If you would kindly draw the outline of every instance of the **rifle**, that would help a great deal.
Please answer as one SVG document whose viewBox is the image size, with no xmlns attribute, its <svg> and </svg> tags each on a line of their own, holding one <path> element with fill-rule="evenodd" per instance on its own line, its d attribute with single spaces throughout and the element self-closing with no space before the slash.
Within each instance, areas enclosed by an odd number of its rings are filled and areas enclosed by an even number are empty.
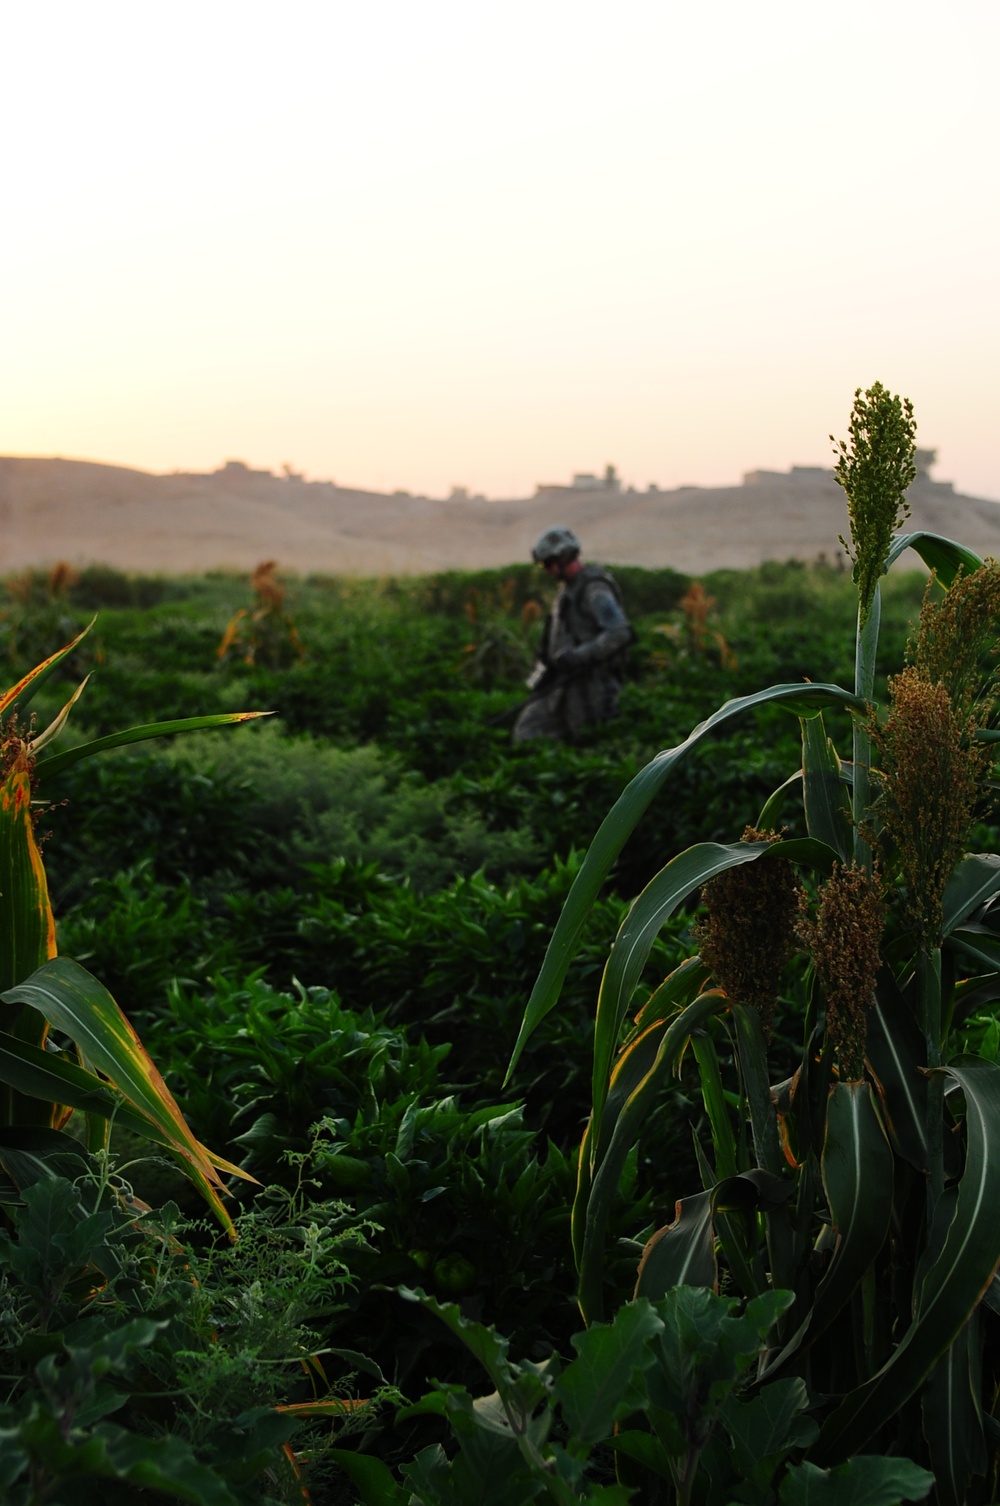
<svg viewBox="0 0 1000 1506">
<path fill-rule="evenodd" d="M 500 726 L 514 722 L 530 704 L 548 694 L 560 684 L 563 684 L 577 672 L 571 666 L 555 664 L 545 665 L 539 661 L 526 682 L 532 693 L 524 700 L 513 707 L 488 719 L 487 725 Z"/>
</svg>

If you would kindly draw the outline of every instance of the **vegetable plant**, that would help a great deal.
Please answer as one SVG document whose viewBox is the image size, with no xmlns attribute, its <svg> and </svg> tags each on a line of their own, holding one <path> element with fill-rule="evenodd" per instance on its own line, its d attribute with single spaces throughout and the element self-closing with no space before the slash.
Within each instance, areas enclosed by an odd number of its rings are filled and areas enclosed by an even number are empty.
<svg viewBox="0 0 1000 1506">
<path fill-rule="evenodd" d="M 766 1336 L 754 1384 L 802 1382 L 818 1432 L 804 1452 L 808 1465 L 835 1471 L 860 1452 L 906 1453 L 932 1468 L 941 1503 L 994 1500 L 998 1427 L 992 1310 L 1000 1248 L 1000 1066 L 953 1046 L 970 1011 L 995 1010 L 1000 986 L 1000 857 L 966 850 L 988 792 L 996 683 L 992 662 L 1000 618 L 1000 567 L 941 535 L 899 531 L 913 469 L 914 427 L 911 406 L 877 385 L 855 395 L 848 439 L 837 445 L 837 478 L 847 496 L 858 603 L 854 684 L 784 683 L 727 701 L 677 746 L 658 753 L 628 785 L 598 830 L 568 897 L 526 1009 L 513 1062 L 558 997 L 591 907 L 618 854 L 650 805 L 696 748 L 756 707 L 781 706 L 800 721 L 802 761 L 733 842 L 700 842 L 671 858 L 635 899 L 606 962 L 596 1008 L 591 1113 L 581 1148 L 572 1233 L 583 1318 L 599 1325 L 615 1281 L 606 1236 L 623 1171 L 642 1127 L 689 1060 L 697 1072 L 711 1139 L 697 1147 L 702 1182 L 663 1229 L 645 1230 L 632 1300 L 658 1303 L 679 1284 L 721 1291 L 752 1306 L 774 1290 L 793 1294 Z M 918 624 L 882 707 L 873 704 L 882 576 L 909 549 L 932 570 Z M 668 917 L 703 895 L 698 949 L 635 1011 L 634 994 L 652 944 Z M 803 1000 L 800 1059 L 774 1080 L 771 1022 L 792 968 Z M 852 757 L 841 760 L 823 722 L 831 708 L 851 718 Z M 801 836 L 790 837 L 781 823 L 795 800 Z"/>
</svg>

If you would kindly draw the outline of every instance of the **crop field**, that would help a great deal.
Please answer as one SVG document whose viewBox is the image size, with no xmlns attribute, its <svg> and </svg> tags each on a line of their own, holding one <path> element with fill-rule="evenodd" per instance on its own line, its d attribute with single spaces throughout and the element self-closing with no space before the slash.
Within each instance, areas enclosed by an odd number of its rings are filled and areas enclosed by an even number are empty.
<svg viewBox="0 0 1000 1506">
<path fill-rule="evenodd" d="M 556 1502 L 887 1502 L 934 1499 L 994 1500 L 996 1319 L 980 1298 L 997 1265 L 970 1200 L 1000 1193 L 986 1145 L 1000 1125 L 993 867 L 964 853 L 998 847 L 981 777 L 937 894 L 921 910 L 903 794 L 878 819 L 850 820 L 864 700 L 890 707 L 874 737 L 871 780 L 907 769 L 901 666 L 957 659 L 955 625 L 919 626 L 927 574 L 894 570 L 881 581 L 878 644 L 867 631 L 868 687 L 856 697 L 858 593 L 849 573 L 788 561 L 691 580 L 669 571 L 616 570 L 637 635 L 619 718 L 567 744 L 510 741 L 551 587 L 529 568 L 415 579 L 138 578 L 101 568 L 7 581 L 0 640 L 10 685 L 90 628 L 44 678 L 18 724 L 19 747 L 53 720 L 89 675 L 56 743 L 31 751 L 34 824 L 19 837 L 39 859 L 57 929 L 40 972 L 80 963 L 64 987 L 107 989 L 144 1046 L 195 1139 L 187 1143 L 128 1094 L 103 1109 L 95 1095 L 122 1086 L 64 1012 L 33 1040 L 40 984 L 4 969 L 7 1128 L 2 1130 L 0 1493 L 9 1503 L 312 1502 L 317 1506 Z M 874 906 L 881 917 L 880 1037 L 866 1047 L 824 959 Z M 250 711 L 270 715 L 62 758 L 126 727 Z M 926 1422 L 951 1380 L 949 1365 L 967 1376 L 960 1459 Z M 21 1113 L 44 1062 L 65 1064 L 62 1101 L 81 1112 Z M 724 705 L 775 686 L 789 689 L 723 719 L 681 758 L 656 760 Z M 763 982 L 742 952 L 765 931 L 772 971 Z M 979 704 L 955 691 L 958 747 Z M 915 1383 L 907 1389 L 891 1356 L 909 1343 Z M 6 836 L 0 873 L 27 872 Z M 890 1041 L 916 1065 L 896 1083 Z M 989 633 L 969 650 L 981 681 Z M 4 742 L 8 791 L 20 766 Z"/>
</svg>

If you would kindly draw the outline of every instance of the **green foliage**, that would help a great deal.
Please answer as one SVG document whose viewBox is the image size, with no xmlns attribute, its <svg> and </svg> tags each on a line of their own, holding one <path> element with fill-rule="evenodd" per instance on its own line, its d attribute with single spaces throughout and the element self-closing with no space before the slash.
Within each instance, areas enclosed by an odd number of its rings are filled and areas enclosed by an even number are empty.
<svg viewBox="0 0 1000 1506">
<path fill-rule="evenodd" d="M 402 1472 L 419 1506 L 487 1501 L 506 1506 L 544 1497 L 565 1506 L 584 1501 L 606 1506 L 626 1506 L 631 1490 L 607 1480 L 608 1450 L 613 1448 L 624 1476 L 634 1464 L 661 1483 L 677 1503 L 738 1501 L 750 1506 L 779 1502 L 895 1503 L 926 1498 L 934 1477 L 905 1459 L 863 1458 L 829 1472 L 798 1460 L 816 1435 L 816 1425 L 805 1415 L 810 1401 L 801 1380 L 777 1381 L 745 1396 L 768 1331 L 793 1299 L 790 1293 L 769 1292 L 740 1309 L 735 1300 L 679 1285 L 653 1304 L 642 1298 L 621 1307 L 610 1324 L 596 1324 L 572 1340 L 578 1356 L 563 1368 L 554 1358 L 540 1364 L 510 1361 L 506 1340 L 418 1290 L 402 1293 L 438 1316 L 478 1359 L 496 1390 L 474 1400 L 463 1386 L 440 1385 L 410 1412 L 432 1412 L 446 1419 L 458 1449 L 450 1460 L 438 1444 L 424 1449 Z M 392 1499 L 384 1494 L 361 1492 L 364 1503 Z"/>
<path fill-rule="evenodd" d="M 0 1470 L 4 1502 L 26 1506 L 72 1494 L 73 1501 L 123 1503 L 145 1498 L 146 1490 L 206 1506 L 258 1501 L 272 1506 L 300 1499 L 298 1482 L 281 1448 L 303 1430 L 296 1418 L 316 1398 L 340 1404 L 342 1434 L 371 1416 L 379 1399 L 393 1396 L 382 1384 L 375 1387 L 376 1401 L 351 1401 L 350 1374 L 333 1390 L 317 1357 L 317 1327 L 349 1288 L 344 1253 L 365 1238 L 369 1228 L 337 1202 L 307 1201 L 301 1182 L 291 1194 L 274 1189 L 239 1220 L 240 1243 L 210 1246 L 193 1261 L 177 1240 L 185 1226 L 169 1203 L 155 1214 L 136 1200 L 129 1185 L 103 1159 L 93 1173 L 78 1158 L 72 1179 L 52 1174 L 27 1187 L 10 1212 L 9 1232 L 0 1233 L 0 1308 L 5 1338 L 5 1397 L 0 1416 L 4 1445 Z"/>
</svg>

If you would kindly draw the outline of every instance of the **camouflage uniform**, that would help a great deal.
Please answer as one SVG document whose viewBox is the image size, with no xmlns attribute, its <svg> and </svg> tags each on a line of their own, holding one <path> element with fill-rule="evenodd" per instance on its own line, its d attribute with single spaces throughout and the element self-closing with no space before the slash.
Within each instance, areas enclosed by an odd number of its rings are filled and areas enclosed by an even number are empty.
<svg viewBox="0 0 1000 1506">
<path fill-rule="evenodd" d="M 617 715 L 619 693 L 624 677 L 626 650 L 635 637 L 623 609 L 619 589 L 611 573 L 597 565 L 584 565 L 574 579 L 562 583 L 545 626 L 540 654 L 541 663 L 549 669 L 558 662 L 559 678 L 551 688 L 545 686 L 526 704 L 513 727 L 513 740 L 519 742 L 541 737 L 564 739 L 575 737 L 585 725 L 610 719 Z"/>
</svg>

